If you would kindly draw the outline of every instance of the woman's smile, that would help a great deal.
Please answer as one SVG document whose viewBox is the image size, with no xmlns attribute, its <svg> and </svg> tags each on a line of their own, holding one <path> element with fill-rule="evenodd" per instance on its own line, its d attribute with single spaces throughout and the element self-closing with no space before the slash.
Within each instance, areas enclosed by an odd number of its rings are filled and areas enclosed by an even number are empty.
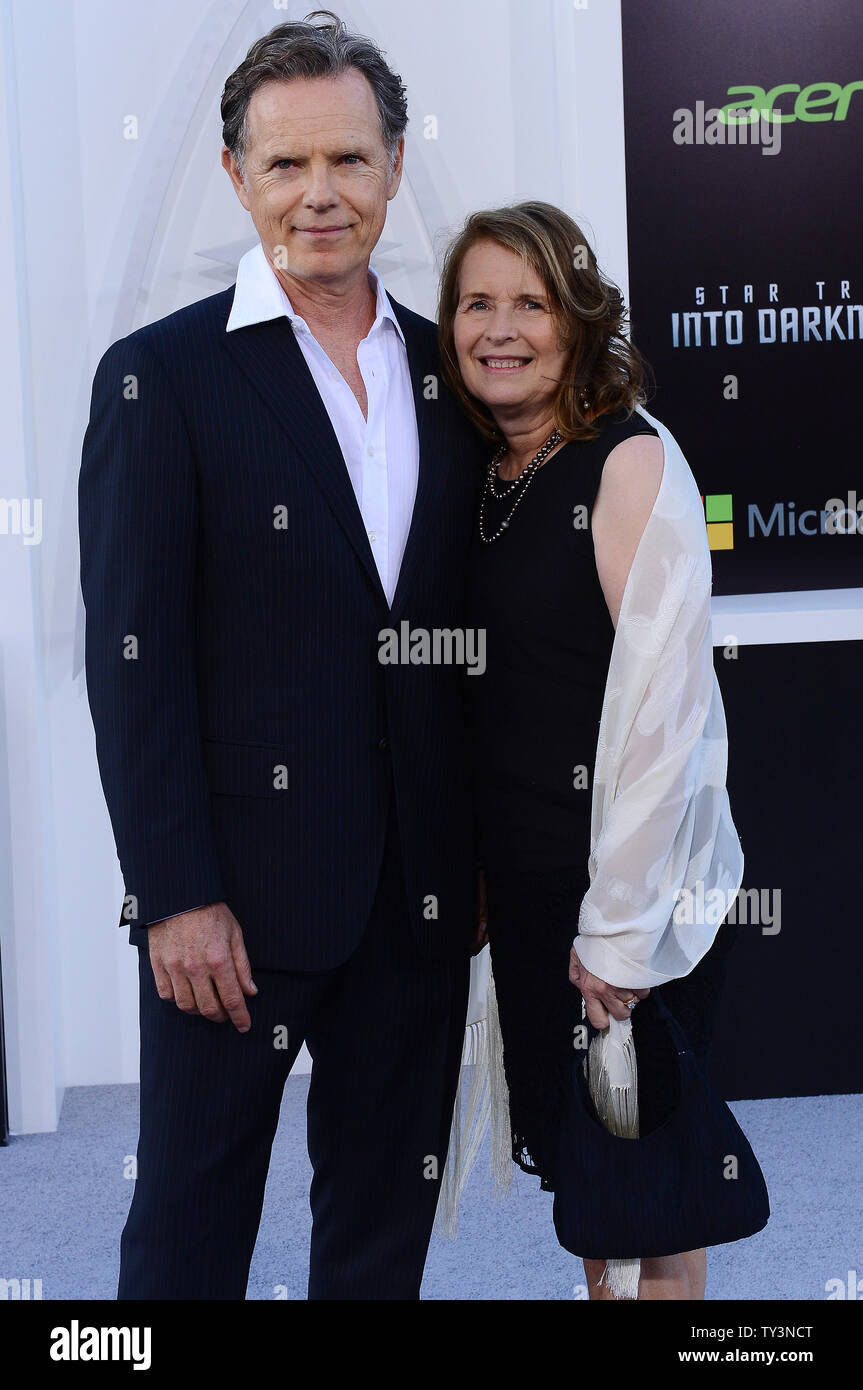
<svg viewBox="0 0 863 1390">
<path fill-rule="evenodd" d="M 483 355 L 477 359 L 482 366 L 488 370 L 499 372 L 512 372 L 522 370 L 534 359 L 526 357 L 506 357 L 490 355 Z"/>
</svg>

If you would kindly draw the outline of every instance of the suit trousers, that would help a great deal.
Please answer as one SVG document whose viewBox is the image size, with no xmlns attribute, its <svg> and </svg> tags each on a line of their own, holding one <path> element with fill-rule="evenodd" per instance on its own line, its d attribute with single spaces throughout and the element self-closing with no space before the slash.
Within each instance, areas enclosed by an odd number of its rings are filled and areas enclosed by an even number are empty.
<svg viewBox="0 0 863 1390">
<path fill-rule="evenodd" d="M 313 1170 L 310 1198 L 312 1217 L 308 1294 L 309 1299 L 418 1299 L 445 1158 L 463 1045 L 469 982 L 469 954 L 430 962 L 421 956 L 409 924 L 393 803 L 373 909 L 358 947 L 338 968 L 317 972 L 257 970 L 250 964 L 259 993 L 247 1000 L 252 1028 L 240 1035 L 230 1021 L 220 1023 L 186 1013 L 158 996 L 146 946 L 139 947 L 141 1059 L 140 1124 L 135 1191 L 122 1238 L 118 1299 L 244 1299 L 285 1081 L 304 1040 L 313 1061 L 307 1104 L 307 1143 Z"/>
</svg>

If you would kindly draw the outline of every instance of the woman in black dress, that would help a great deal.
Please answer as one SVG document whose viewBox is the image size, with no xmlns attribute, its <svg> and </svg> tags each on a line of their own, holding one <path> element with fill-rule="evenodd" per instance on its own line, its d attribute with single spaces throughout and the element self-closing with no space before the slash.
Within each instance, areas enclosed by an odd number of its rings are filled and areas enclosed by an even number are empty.
<svg viewBox="0 0 863 1390">
<path fill-rule="evenodd" d="M 573 1031 L 582 1018 L 582 1000 L 594 1028 L 631 1017 L 638 1061 L 639 1125 L 642 1135 L 661 1122 L 675 1102 L 676 1067 L 648 990 L 614 987 L 587 972 L 573 947 L 581 901 L 589 886 L 592 775 L 606 681 L 624 585 L 662 477 L 663 451 L 657 432 L 635 408 L 643 401 L 641 359 L 622 334 L 624 312 L 618 291 L 601 277 L 581 230 L 564 213 L 544 203 L 530 203 L 472 216 L 448 253 L 441 286 L 439 320 L 445 376 L 491 445 L 471 564 L 468 624 L 486 632 L 486 673 L 467 682 L 474 705 L 478 831 L 487 886 L 488 926 L 508 1088 L 514 1162 L 553 1191 L 559 1108 L 572 1066 Z M 724 965 L 735 929 L 726 923 L 690 974 L 661 986 L 661 994 L 702 1058 L 707 1051 Z M 704 1297 L 705 1251 L 642 1261 L 639 1298 L 695 1299 Z M 590 1298 L 611 1297 L 600 1279 L 605 1261 L 584 1261 Z"/>
</svg>

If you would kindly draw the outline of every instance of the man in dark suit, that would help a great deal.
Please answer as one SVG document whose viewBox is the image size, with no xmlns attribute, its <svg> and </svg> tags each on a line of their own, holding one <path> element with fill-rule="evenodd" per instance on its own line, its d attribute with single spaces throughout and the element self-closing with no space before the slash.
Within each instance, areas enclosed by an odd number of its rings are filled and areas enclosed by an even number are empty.
<svg viewBox="0 0 863 1390">
<path fill-rule="evenodd" d="M 461 629 L 465 564 L 480 472 L 479 444 L 441 382 L 435 325 L 390 300 L 368 263 L 401 177 L 407 115 L 402 84 L 373 45 L 324 14 L 325 24 L 282 24 L 254 45 L 223 91 L 223 162 L 261 241 L 241 262 L 235 286 L 134 332 L 107 349 L 96 371 L 79 487 L 82 588 L 86 607 L 86 672 L 101 774 L 126 887 L 124 913 L 140 964 L 141 1106 L 137 1186 L 121 1242 L 120 1299 L 244 1298 L 284 1082 L 305 1040 L 312 1057 L 307 1136 L 313 1168 L 310 1298 L 417 1298 L 445 1159 L 465 1022 L 475 891 L 463 666 L 381 659 L 383 631 L 431 633 Z"/>
</svg>

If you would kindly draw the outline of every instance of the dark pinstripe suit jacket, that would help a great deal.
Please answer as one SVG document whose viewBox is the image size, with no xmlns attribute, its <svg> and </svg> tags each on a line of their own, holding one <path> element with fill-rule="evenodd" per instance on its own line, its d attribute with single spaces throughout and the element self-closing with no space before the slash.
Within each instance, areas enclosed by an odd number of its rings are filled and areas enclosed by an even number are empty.
<svg viewBox="0 0 863 1390">
<path fill-rule="evenodd" d="M 409 908 L 422 950 L 431 957 L 463 949 L 472 929 L 474 848 L 462 667 L 380 664 L 378 632 L 407 620 L 412 629 L 461 628 L 467 550 L 481 469 L 479 440 L 441 382 L 435 325 L 391 300 L 405 336 L 417 413 L 420 449 L 417 498 L 392 610 L 387 604 L 338 442 L 287 317 L 226 333 L 233 287 L 132 333 L 107 349 L 96 371 L 79 483 L 81 581 L 86 610 L 86 673 L 100 772 L 125 882 L 131 941 L 145 940 L 146 924 L 205 903 L 226 900 L 243 929 L 253 968 L 324 969 L 346 960 L 362 933 L 374 895 L 393 778 Z"/>
</svg>

